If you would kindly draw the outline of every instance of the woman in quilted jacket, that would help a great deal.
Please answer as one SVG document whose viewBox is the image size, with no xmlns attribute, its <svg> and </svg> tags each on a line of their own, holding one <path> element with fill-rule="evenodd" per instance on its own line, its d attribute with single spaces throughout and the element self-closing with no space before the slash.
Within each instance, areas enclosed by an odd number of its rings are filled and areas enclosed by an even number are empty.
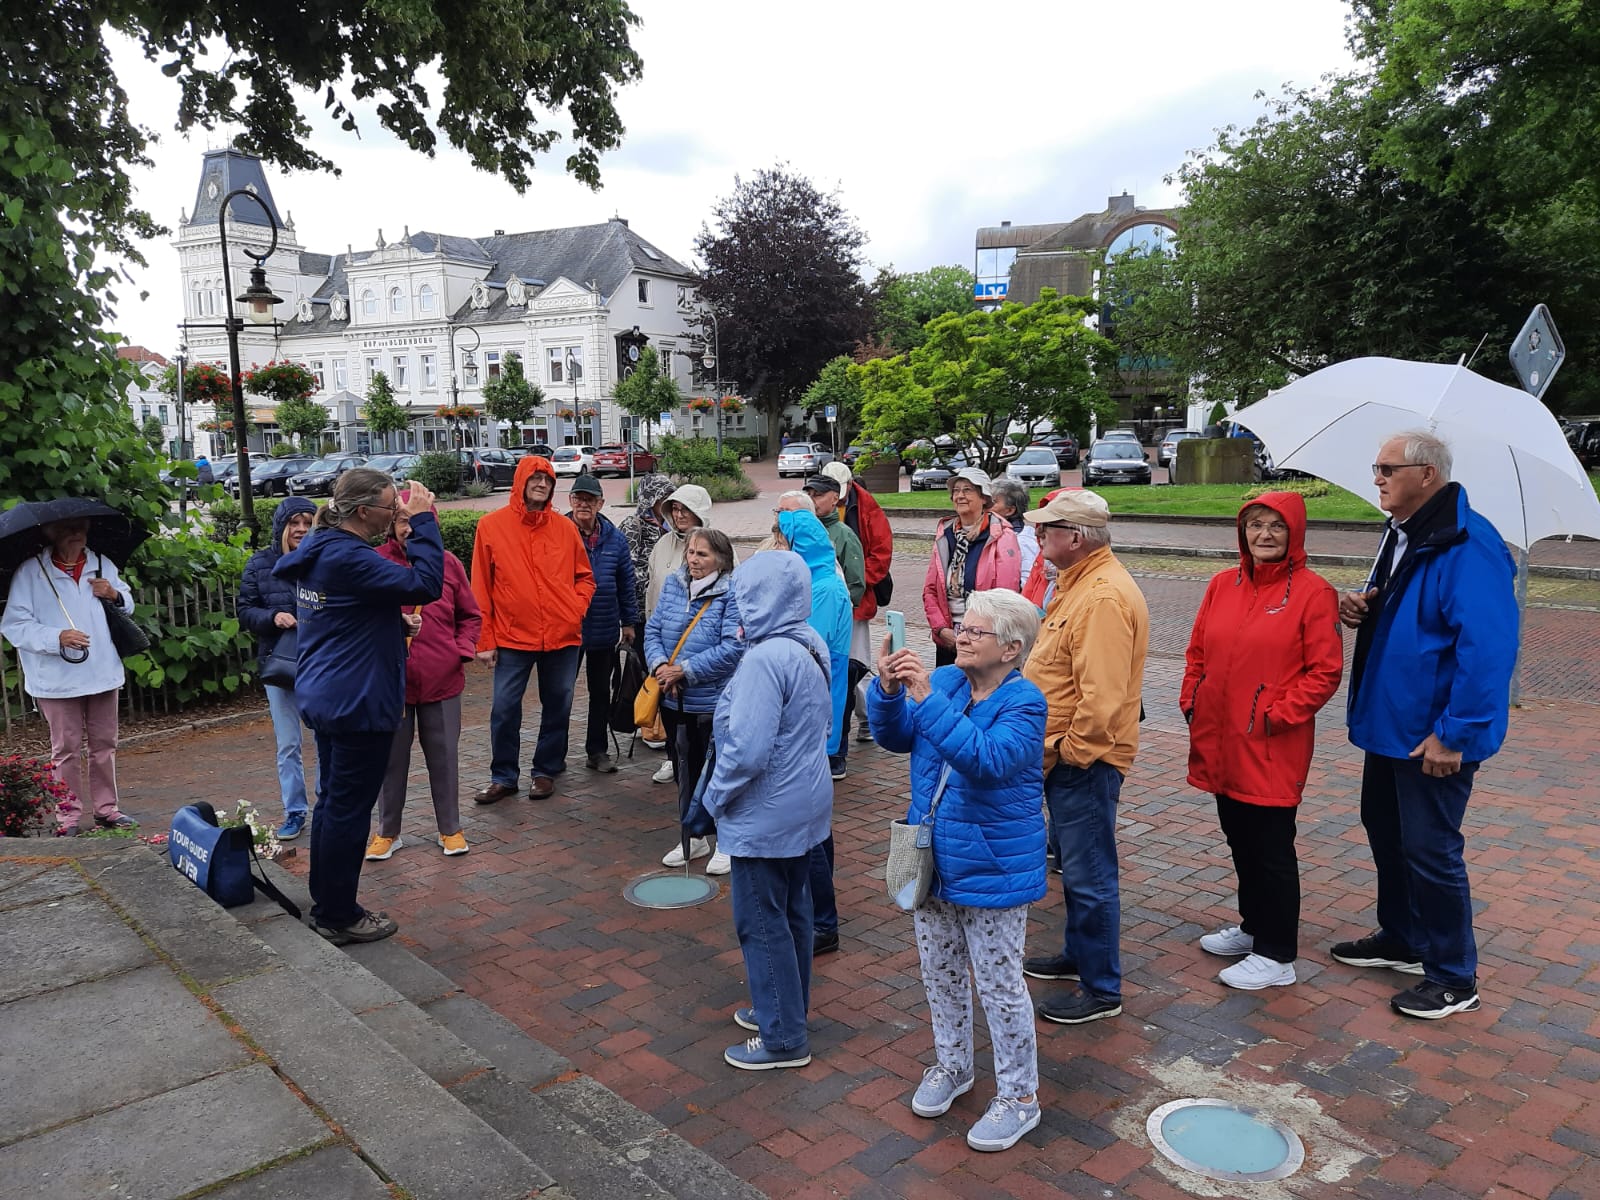
<svg viewBox="0 0 1600 1200">
<path fill-rule="evenodd" d="M 1045 696 L 1019 672 L 1040 627 L 1036 607 L 1014 591 L 995 589 L 969 593 L 955 631 L 956 663 L 930 672 L 910 649 L 891 654 L 886 640 L 878 658 L 879 676 L 867 689 L 871 731 L 882 749 L 911 755 L 912 798 L 907 821 L 931 824 L 935 874 L 928 898 L 914 913 L 916 938 L 932 1023 L 936 1057 L 910 1102 L 915 1114 L 929 1118 L 940 1116 L 975 1083 L 970 970 L 988 1023 L 995 1064 L 996 1096 L 966 1136 L 971 1148 L 987 1151 L 1006 1150 L 1040 1122 L 1034 1012 L 1022 970 L 1028 906 L 1046 895 L 1042 754 L 1047 708 Z"/>
<path fill-rule="evenodd" d="M 1237 518 L 1240 564 L 1213 577 L 1199 610 L 1188 647 L 1180 703 L 1190 730 L 1189 783 L 1215 795 L 1219 818 L 1235 864 L 1241 920 L 1199 939 L 1206 952 L 1241 959 L 1220 972 L 1219 980 L 1230 987 L 1251 990 L 1294 983 L 1300 897 L 1294 823 L 1312 757 L 1316 715 L 1340 686 L 1343 658 L 1335 588 L 1306 567 L 1304 499 L 1297 493 L 1271 492 L 1245 503 Z"/>
</svg>

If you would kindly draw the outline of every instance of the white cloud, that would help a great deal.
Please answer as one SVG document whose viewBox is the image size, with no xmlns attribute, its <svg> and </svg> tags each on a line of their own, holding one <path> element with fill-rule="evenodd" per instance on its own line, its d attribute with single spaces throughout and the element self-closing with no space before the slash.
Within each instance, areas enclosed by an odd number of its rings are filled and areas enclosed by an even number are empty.
<svg viewBox="0 0 1600 1200">
<path fill-rule="evenodd" d="M 1348 66 L 1342 0 L 1153 1 L 1135 8 L 1030 0 L 991 9 L 970 4 L 814 0 L 808 5 L 768 6 L 713 0 L 634 0 L 643 22 L 633 41 L 645 64 L 645 78 L 622 93 L 618 104 L 628 131 L 623 148 L 603 160 L 604 189 L 594 194 L 561 173 L 561 144 L 523 197 L 446 147 L 431 161 L 400 145 L 359 108 L 360 140 L 318 117 L 313 146 L 339 164 L 343 176 L 270 173 L 275 197 L 309 250 L 333 252 L 424 229 L 471 236 L 597 222 L 618 213 L 669 254 L 689 260 L 694 236 L 735 175 L 783 161 L 839 194 L 868 234 L 870 260 L 911 271 L 944 262 L 968 263 L 976 225 L 1064 220 L 1101 207 L 1107 194 L 1128 190 L 1147 206 L 1177 199 L 1161 179 L 1180 165 L 1185 151 L 1209 145 L 1217 126 L 1254 119 L 1254 91 L 1306 84 Z M 124 287 L 118 325 L 133 341 L 168 353 L 181 313 L 176 252 L 161 239 L 144 247 L 149 266 L 129 269 L 146 300 Z M 138 201 L 169 227 L 193 204 L 202 150 L 223 136 L 165 134 L 152 151 L 154 167 L 135 173 Z M 114 56 L 137 121 L 170 132 L 177 104 L 174 85 L 127 43 Z"/>
</svg>

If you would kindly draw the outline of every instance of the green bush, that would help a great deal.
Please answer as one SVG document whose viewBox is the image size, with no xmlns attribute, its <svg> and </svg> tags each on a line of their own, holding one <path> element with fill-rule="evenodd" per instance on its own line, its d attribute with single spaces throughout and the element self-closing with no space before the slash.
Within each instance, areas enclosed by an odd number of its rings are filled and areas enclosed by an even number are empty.
<svg viewBox="0 0 1600 1200">
<path fill-rule="evenodd" d="M 762 456 L 761 445 L 759 439 L 752 437 L 729 438 L 724 437 L 724 450 L 733 454 L 736 458 L 748 456 L 752 461 L 758 461 Z"/>
<path fill-rule="evenodd" d="M 208 514 L 211 526 L 211 540 L 227 544 L 239 531 L 243 521 L 243 513 L 239 502 L 225 495 L 216 499 L 209 505 Z"/>
<path fill-rule="evenodd" d="M 286 441 L 276 443 L 271 447 L 269 452 L 272 457 L 277 458 L 281 458 L 291 456 L 297 452 L 295 448 L 291 443 Z"/>
<path fill-rule="evenodd" d="M 480 499 L 492 495 L 493 489 L 489 484 L 478 481 L 472 481 L 464 486 L 461 490 L 461 495 L 468 498 Z"/>
<path fill-rule="evenodd" d="M 739 501 L 753 498 L 759 494 L 759 490 L 750 478 L 742 473 L 735 477 L 724 475 L 691 476 L 681 482 L 704 487 L 714 502 Z"/>
<path fill-rule="evenodd" d="M 451 510 L 438 513 L 441 538 L 446 550 L 456 555 L 467 569 L 470 575 L 477 523 L 485 514 L 479 511 L 467 510 Z"/>
<path fill-rule="evenodd" d="M 668 435 L 661 439 L 661 463 L 660 470 L 682 481 L 708 476 L 724 476 L 737 479 L 743 475 L 739 462 L 739 455 L 727 444 L 719 455 L 714 439 L 683 439 Z"/>
<path fill-rule="evenodd" d="M 408 478 L 420 483 L 429 490 L 440 496 L 455 496 L 462 488 L 462 468 L 460 460 L 453 452 L 435 451 L 421 455 L 415 465 L 408 472 Z"/>
</svg>

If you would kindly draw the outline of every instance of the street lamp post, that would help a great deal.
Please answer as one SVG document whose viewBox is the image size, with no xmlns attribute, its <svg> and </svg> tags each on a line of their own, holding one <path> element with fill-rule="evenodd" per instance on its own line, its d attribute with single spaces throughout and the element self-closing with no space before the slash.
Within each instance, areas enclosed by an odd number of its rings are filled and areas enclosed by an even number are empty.
<svg viewBox="0 0 1600 1200">
<path fill-rule="evenodd" d="M 185 402 L 185 376 L 187 364 L 187 344 L 180 339 L 176 359 L 177 370 L 176 379 L 176 401 L 179 435 L 178 457 L 185 460 L 189 459 Z M 182 523 L 186 528 L 186 517 L 188 490 L 186 481 L 180 481 L 179 492 L 179 509 Z"/>
<path fill-rule="evenodd" d="M 581 420 L 582 414 L 580 397 L 579 378 L 581 371 L 581 362 L 568 350 L 565 361 L 569 380 L 572 384 L 574 392 L 573 419 L 575 432 L 581 427 Z"/>
<path fill-rule="evenodd" d="M 224 324 L 229 346 L 234 433 L 236 442 L 237 473 L 243 523 L 248 530 L 252 547 L 259 545 L 259 528 L 255 514 L 245 431 L 247 425 L 239 353 L 239 336 L 245 321 L 233 313 L 232 302 L 244 303 L 249 321 L 257 326 L 274 324 L 274 306 L 282 301 L 267 286 L 264 263 L 276 251 L 279 229 L 270 207 L 253 191 L 240 187 L 228 193 L 221 202 L 218 218 L 224 294 L 231 297 L 232 291 L 227 242 L 226 221 L 230 205 L 236 197 L 247 197 L 258 205 L 266 215 L 271 237 L 267 250 L 260 254 L 245 246 L 244 253 L 256 263 L 251 269 L 249 287 L 237 297 L 233 297 Z"/>
<path fill-rule="evenodd" d="M 716 429 L 717 451 L 720 460 L 723 448 L 723 423 L 722 392 L 720 377 L 720 332 L 715 312 L 708 308 L 705 313 L 710 319 L 713 326 L 713 353 L 703 357 L 702 362 L 706 368 L 715 372 L 713 387 L 715 395 Z"/>
<path fill-rule="evenodd" d="M 477 386 L 479 370 L 474 358 L 474 352 L 481 347 L 481 337 L 475 329 L 469 326 L 463 327 L 473 338 L 472 346 L 463 349 L 463 361 L 458 374 L 455 359 L 455 338 L 458 327 L 452 323 L 448 327 L 449 346 L 451 357 L 451 409 L 459 409 L 459 388 L 458 381 L 461 375 L 465 375 L 468 387 Z M 459 419 L 453 422 L 457 431 L 458 443 L 460 426 Z"/>
</svg>

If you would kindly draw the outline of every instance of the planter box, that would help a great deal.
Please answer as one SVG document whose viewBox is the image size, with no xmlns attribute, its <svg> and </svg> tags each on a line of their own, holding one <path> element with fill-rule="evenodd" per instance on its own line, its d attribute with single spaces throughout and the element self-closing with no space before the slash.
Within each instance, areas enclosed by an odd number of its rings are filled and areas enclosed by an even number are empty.
<svg viewBox="0 0 1600 1200">
<path fill-rule="evenodd" d="M 856 478 L 867 491 L 873 493 L 891 493 L 899 491 L 901 468 L 900 460 L 896 455 L 879 459 L 873 466 L 857 474 Z"/>
<path fill-rule="evenodd" d="M 1255 482 L 1254 442 L 1247 438 L 1188 438 L 1179 442 L 1169 476 L 1171 482 L 1177 484 L 1247 484 Z"/>
</svg>

